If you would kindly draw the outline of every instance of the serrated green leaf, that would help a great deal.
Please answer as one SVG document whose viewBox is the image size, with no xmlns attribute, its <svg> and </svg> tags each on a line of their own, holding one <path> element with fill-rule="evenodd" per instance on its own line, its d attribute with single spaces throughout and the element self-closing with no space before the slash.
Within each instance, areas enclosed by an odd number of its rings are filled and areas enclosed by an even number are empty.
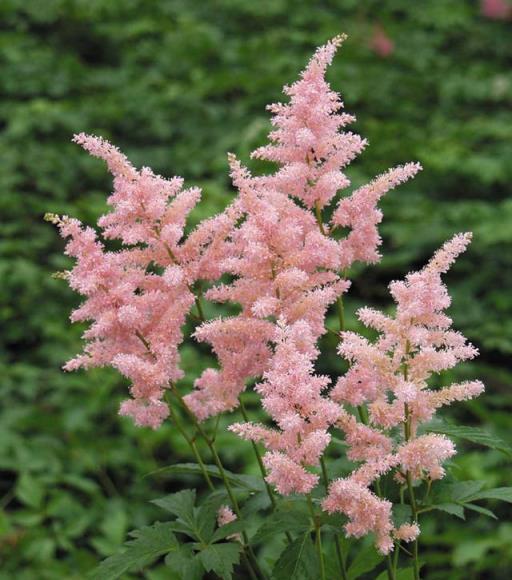
<svg viewBox="0 0 512 580">
<path fill-rule="evenodd" d="M 239 563 L 241 546 L 239 543 L 235 542 L 209 545 L 198 554 L 200 560 L 206 571 L 212 571 L 224 580 L 231 580 L 233 572 L 234 565 Z"/>
<path fill-rule="evenodd" d="M 146 565 L 162 555 L 177 549 L 179 544 L 171 529 L 172 524 L 158 522 L 152 526 L 149 526 L 136 530 L 130 534 L 135 538 L 125 543 L 125 550 L 108 558 L 101 563 L 96 569 L 91 572 L 90 577 L 96 580 L 115 580 L 125 572 L 134 567 L 140 568 Z"/>
<path fill-rule="evenodd" d="M 240 533 L 246 529 L 247 525 L 245 521 L 241 520 L 237 520 L 224 525 L 217 529 L 213 535 L 209 540 L 212 544 L 234 534 Z"/>
<path fill-rule="evenodd" d="M 265 485 L 262 477 L 235 474 L 224 469 L 224 473 L 229 482 L 234 486 L 246 491 L 261 491 L 265 490 Z M 198 464 L 192 463 L 187 463 L 183 464 L 177 464 L 164 467 L 147 474 L 147 476 L 158 475 L 166 473 L 191 474 L 202 475 L 202 469 Z M 218 468 L 214 465 L 204 465 L 205 469 L 209 476 L 221 479 L 222 478 Z"/>
<path fill-rule="evenodd" d="M 466 501 L 471 502 L 484 499 L 491 499 L 503 501 L 507 502 L 512 503 L 512 487 L 500 487 L 502 488 L 497 488 L 486 490 L 481 491 L 470 496 L 466 498 Z"/>
<path fill-rule="evenodd" d="M 330 534 L 334 533 L 338 535 L 340 534 L 344 534 L 344 525 L 346 522 L 346 516 L 339 514 L 328 514 L 324 512 L 321 512 L 320 516 L 320 523 L 322 531 L 326 533 Z"/>
<path fill-rule="evenodd" d="M 310 518 L 305 512 L 291 511 L 276 511 L 268 516 L 252 538 L 252 542 L 256 543 L 260 543 L 277 534 L 289 531 L 299 533 L 311 529 L 311 523 Z"/>
<path fill-rule="evenodd" d="M 217 521 L 217 516 L 219 508 L 225 502 L 223 497 L 215 495 L 207 498 L 197 512 L 195 520 L 196 520 L 197 533 L 203 542 L 209 543 L 214 531 Z"/>
<path fill-rule="evenodd" d="M 195 490 L 186 489 L 176 493 L 167 495 L 167 496 L 153 500 L 150 502 L 180 518 L 184 523 L 192 528 L 194 527 L 194 509 L 196 494 Z"/>
<path fill-rule="evenodd" d="M 489 448 L 498 450 L 512 457 L 512 446 L 499 437 L 481 428 L 474 427 L 460 426 L 443 423 L 444 424 L 432 426 L 428 429 L 430 432 L 444 434 L 456 438 L 460 438 Z"/>
<path fill-rule="evenodd" d="M 435 510 L 442 511 L 451 515 L 453 515 L 461 519 L 465 519 L 464 512 L 464 508 L 462 505 L 453 503 L 444 503 L 440 504 L 436 504 L 429 506 L 429 509 Z"/>
<path fill-rule="evenodd" d="M 397 527 L 401 526 L 402 524 L 410 522 L 412 517 L 412 511 L 410 506 L 406 504 L 394 504 L 392 508 L 392 514 L 394 526 Z"/>
<path fill-rule="evenodd" d="M 254 513 L 258 511 L 265 510 L 271 507 L 271 503 L 267 491 L 264 491 L 255 493 L 248 498 L 241 509 L 242 518 Z"/>
<path fill-rule="evenodd" d="M 165 564 L 172 570 L 179 575 L 180 580 L 202 580 L 205 571 L 198 554 L 196 554 L 190 544 L 186 544 L 179 547 L 176 551 L 168 554 L 165 559 Z"/>
<path fill-rule="evenodd" d="M 318 580 L 318 573 L 319 567 L 315 550 L 309 533 L 305 533 L 297 538 L 285 548 L 281 555 L 275 564 L 272 573 L 272 580 Z"/>
<path fill-rule="evenodd" d="M 383 560 L 383 556 L 378 553 L 373 546 L 369 546 L 362 549 L 358 552 L 348 568 L 347 572 L 349 580 L 354 580 L 358 578 L 363 574 L 372 570 L 380 564 Z"/>
<path fill-rule="evenodd" d="M 498 519 L 497 517 L 492 511 L 475 504 L 469 503 L 464 503 L 464 508 L 474 511 L 492 518 L 496 520 Z"/>
<path fill-rule="evenodd" d="M 466 501 L 467 498 L 480 491 L 485 484 L 485 482 L 476 480 L 469 480 L 471 481 L 466 481 L 450 483 L 439 483 L 436 485 L 432 494 L 432 504 L 455 503 Z"/>
<path fill-rule="evenodd" d="M 197 530 L 194 526 L 192 527 L 182 521 L 177 520 L 169 523 L 171 531 L 184 534 L 191 538 L 191 539 L 198 540 L 197 534 Z"/>
</svg>

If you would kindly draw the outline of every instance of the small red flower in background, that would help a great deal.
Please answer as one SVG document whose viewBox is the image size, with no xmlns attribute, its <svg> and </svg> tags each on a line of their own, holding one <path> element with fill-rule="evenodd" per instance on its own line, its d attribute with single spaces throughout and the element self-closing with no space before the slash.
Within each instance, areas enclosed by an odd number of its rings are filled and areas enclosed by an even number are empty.
<svg viewBox="0 0 512 580">
<path fill-rule="evenodd" d="M 370 41 L 370 47 L 379 57 L 385 58 L 389 56 L 394 52 L 395 46 L 394 41 L 389 37 L 381 25 L 377 25 L 374 29 L 373 35 Z"/>
<path fill-rule="evenodd" d="M 485 17 L 489 19 L 498 20 L 509 20 L 512 16 L 512 5 L 505 0 L 481 0 L 481 14 Z"/>
</svg>

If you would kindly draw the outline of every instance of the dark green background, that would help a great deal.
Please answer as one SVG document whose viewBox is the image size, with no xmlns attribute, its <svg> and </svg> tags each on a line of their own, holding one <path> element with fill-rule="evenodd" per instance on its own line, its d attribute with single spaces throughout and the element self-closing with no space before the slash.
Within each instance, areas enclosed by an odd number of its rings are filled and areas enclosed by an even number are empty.
<svg viewBox="0 0 512 580">
<path fill-rule="evenodd" d="M 62 281 L 51 279 L 50 274 L 69 265 L 62 255 L 63 243 L 42 217 L 46 211 L 71 214 L 91 224 L 104 209 L 111 184 L 104 166 L 69 142 L 73 132 L 93 132 L 115 141 L 137 165 L 145 164 L 167 176 L 177 174 L 205 190 L 194 220 L 216 213 L 232 198 L 225 153 L 231 150 L 247 162 L 249 152 L 263 141 L 270 126 L 264 105 L 280 98 L 281 85 L 292 82 L 316 46 L 343 30 L 350 35 L 328 75 L 335 89 L 341 91 L 348 110 L 359 117 L 355 129 L 370 140 L 370 146 L 349 172 L 356 184 L 395 164 L 418 159 L 425 171 L 414 181 L 390 194 L 384 202 L 384 259 L 378 266 L 362 270 L 347 299 L 348 321 L 354 327 L 354 310 L 359 304 L 389 305 L 386 283 L 420 265 L 441 242 L 457 231 L 473 230 L 476 240 L 447 278 L 454 297 L 452 312 L 456 325 L 482 350 L 478 362 L 459 368 L 456 377 L 480 377 L 488 387 L 483 398 L 453 410 L 450 416 L 468 424 L 482 424 L 511 442 L 510 356 L 512 352 L 512 198 L 512 25 L 483 18 L 477 2 L 458 0 L 323 1 L 263 0 L 3 0 L 0 4 L 0 189 L 1 225 L 0 260 L 1 374 L 0 461 L 0 578 L 12 579 L 77 579 L 122 543 L 128 530 L 158 517 L 146 501 L 183 484 L 175 478 L 142 477 L 157 467 L 186 458 L 186 450 L 170 424 L 157 432 L 137 429 L 115 413 L 127 387 L 115 372 L 101 371 L 64 375 L 59 366 L 80 348 L 80 328 L 71 328 L 66 317 L 78 300 Z M 499 505 L 500 523 L 472 514 L 466 522 L 437 515 L 423 524 L 428 579 L 508 578 L 512 573 L 512 524 L 509 504 Z M 498 452 L 467 446 L 452 467 L 461 479 L 478 478 L 493 486 L 510 485 L 511 462 Z M 254 469 L 248 445 L 225 433 L 221 439 L 224 460 L 234 469 Z M 394 39 L 395 51 L 385 59 L 368 47 L 377 23 Z M 208 363 L 207 353 L 184 346 L 184 366 L 193 377 Z M 332 353 L 321 360 L 321 367 L 335 373 L 340 363 Z M 146 577 L 165 578 L 157 571 Z"/>
</svg>

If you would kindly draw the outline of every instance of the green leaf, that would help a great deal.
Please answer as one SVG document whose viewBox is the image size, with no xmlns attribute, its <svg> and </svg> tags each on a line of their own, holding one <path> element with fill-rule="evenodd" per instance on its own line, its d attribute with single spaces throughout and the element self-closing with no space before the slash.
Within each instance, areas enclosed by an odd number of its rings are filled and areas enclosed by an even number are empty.
<svg viewBox="0 0 512 580">
<path fill-rule="evenodd" d="M 464 503 L 464 508 L 474 511 L 492 518 L 496 520 L 498 519 L 497 517 L 492 511 L 475 504 L 469 503 Z"/>
<path fill-rule="evenodd" d="M 213 535 L 209 540 L 212 544 L 234 534 L 244 531 L 247 526 L 246 522 L 242 520 L 237 520 L 224 525 L 217 529 Z"/>
<path fill-rule="evenodd" d="M 348 448 L 348 444 L 346 441 L 335 436 L 331 436 L 331 441 L 334 443 L 346 448 L 347 446 Z"/>
<path fill-rule="evenodd" d="M 347 572 L 349 580 L 354 580 L 358 578 L 363 574 L 372 570 L 380 564 L 383 560 L 383 556 L 378 553 L 373 546 L 369 546 L 360 550 L 359 550 L 349 567 Z"/>
<path fill-rule="evenodd" d="M 44 488 L 38 480 L 28 473 L 22 473 L 18 479 L 16 486 L 16 495 L 19 500 L 25 504 L 33 508 L 40 508 L 44 497 Z"/>
<path fill-rule="evenodd" d="M 150 502 L 180 518 L 184 523 L 192 528 L 194 527 L 194 507 L 196 495 L 195 490 L 186 489 L 179 492 L 165 496 L 165 497 L 153 500 Z"/>
<path fill-rule="evenodd" d="M 50 560 L 56 549 L 56 544 L 54 539 L 49 537 L 40 537 L 42 538 L 37 538 L 29 542 L 24 551 L 24 555 L 31 560 L 39 562 L 44 562 Z"/>
<path fill-rule="evenodd" d="M 297 538 L 285 548 L 281 555 L 275 564 L 272 573 L 272 580 L 318 580 L 318 573 L 319 567 L 315 550 L 309 533 L 305 533 Z"/>
<path fill-rule="evenodd" d="M 450 499 L 454 501 L 465 501 L 469 497 L 475 493 L 481 490 L 485 483 L 486 482 L 475 480 L 471 480 L 467 481 L 457 482 L 449 485 Z"/>
<path fill-rule="evenodd" d="M 210 545 L 200 552 L 198 556 L 202 564 L 207 572 L 212 571 L 225 580 L 231 580 L 233 572 L 233 568 L 235 564 L 239 563 L 241 546 L 239 543 L 235 542 Z"/>
<path fill-rule="evenodd" d="M 126 548 L 123 552 L 113 555 L 102 562 L 96 569 L 91 572 L 90 577 L 96 580 L 114 580 L 133 567 L 140 568 L 150 563 L 157 558 L 162 555 L 178 549 L 178 543 L 172 531 L 172 524 L 158 522 L 152 526 L 149 526 L 136 530 L 130 534 L 135 538 L 125 543 Z"/>
<path fill-rule="evenodd" d="M 346 516 L 337 513 L 335 514 L 328 514 L 322 511 L 319 517 L 322 531 L 328 534 L 344 534 L 344 525 L 346 522 Z"/>
<path fill-rule="evenodd" d="M 260 543 L 277 534 L 289 531 L 300 533 L 311 528 L 310 516 L 303 512 L 295 511 L 276 511 L 268 516 L 252 538 L 252 542 L 256 543 Z"/>
<path fill-rule="evenodd" d="M 167 555 L 165 559 L 165 565 L 178 574 L 181 580 L 202 580 L 205 571 L 198 554 L 196 554 L 190 544 L 184 544 L 177 549 L 176 552 L 172 552 Z"/>
<path fill-rule="evenodd" d="M 444 423 L 443 424 L 433 426 L 428 429 L 430 432 L 444 434 L 455 438 L 459 438 L 494 449 L 501 451 L 507 455 L 512 456 L 512 446 L 497 436 L 492 434 L 481 428 L 452 425 Z"/>
<path fill-rule="evenodd" d="M 399 568 L 396 573 L 395 578 L 397 580 L 414 580 L 415 576 L 414 575 L 414 569 L 411 567 L 407 568 Z M 376 580 L 388 580 L 388 574 L 386 570 L 378 576 Z"/>
<path fill-rule="evenodd" d="M 465 519 L 464 512 L 464 508 L 462 505 L 453 503 L 443 503 L 441 504 L 435 504 L 430 506 L 429 505 L 430 509 L 442 511 L 455 516 L 461 519 Z"/>
<path fill-rule="evenodd" d="M 240 475 L 224 470 L 224 474 L 230 483 L 235 486 L 246 491 L 265 491 L 265 486 L 264 482 L 261 477 L 246 475 Z M 167 466 L 149 473 L 147 476 L 153 475 L 157 475 L 165 473 L 192 474 L 202 475 L 201 467 L 197 464 L 193 463 L 185 463 Z M 222 478 L 217 466 L 213 465 L 204 465 L 205 469 L 210 477 Z"/>
<path fill-rule="evenodd" d="M 431 500 L 433 505 L 448 503 L 458 503 L 466 501 L 466 499 L 480 491 L 485 484 L 485 482 L 476 480 L 469 480 L 471 481 L 466 481 L 450 483 L 438 483 L 434 489 Z"/>
<path fill-rule="evenodd" d="M 245 502 L 241 510 L 242 517 L 247 516 L 255 512 L 265 510 L 271 507 L 270 499 L 266 491 L 263 491 L 252 494 Z"/>
<path fill-rule="evenodd" d="M 495 546 L 495 538 L 485 538 L 481 540 L 473 539 L 471 541 L 461 542 L 456 545 L 453 555 L 453 561 L 456 566 L 464 566 L 471 562 L 476 562 L 480 561 L 484 558 L 487 551 Z"/>
<path fill-rule="evenodd" d="M 512 487 L 500 487 L 502 488 L 497 488 L 486 490 L 481 491 L 470 496 L 466 498 L 466 501 L 471 502 L 483 499 L 490 499 L 499 500 L 507 502 L 512 503 Z"/>
<path fill-rule="evenodd" d="M 405 504 L 394 504 L 392 508 L 392 514 L 394 526 L 397 527 L 401 526 L 402 524 L 410 522 L 412 517 L 412 511 L 410 506 Z"/>
<path fill-rule="evenodd" d="M 209 543 L 214 531 L 217 521 L 217 514 L 220 507 L 224 502 L 224 498 L 216 495 L 207 498 L 199 510 L 196 517 L 196 523 L 197 533 L 201 540 L 201 541 Z"/>
<path fill-rule="evenodd" d="M 191 527 L 187 524 L 179 520 L 174 521 L 169 523 L 171 531 L 184 534 L 191 538 L 195 540 L 199 540 L 197 533 L 197 529 L 195 527 Z"/>
</svg>

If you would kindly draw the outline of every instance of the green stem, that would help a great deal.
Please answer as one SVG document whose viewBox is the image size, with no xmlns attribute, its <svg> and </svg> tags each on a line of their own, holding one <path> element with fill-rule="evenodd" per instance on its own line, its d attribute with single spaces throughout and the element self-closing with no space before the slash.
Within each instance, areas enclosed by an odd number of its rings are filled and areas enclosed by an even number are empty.
<svg viewBox="0 0 512 580">
<path fill-rule="evenodd" d="M 345 328 L 344 308 L 342 296 L 338 296 L 336 304 L 337 304 L 337 308 L 339 325 L 339 332 L 343 332 Z"/>
<path fill-rule="evenodd" d="M 266 480 L 267 474 L 261 455 L 256 443 L 253 441 L 251 441 L 252 446 L 257 459 L 258 464 L 265 485 L 266 491 L 271 503 L 272 511 L 275 511 L 277 507 L 277 503 L 272 489 Z M 249 422 L 249 417 L 247 412 L 243 401 L 241 395 L 239 398 L 241 414 L 246 422 Z M 288 543 L 292 543 L 293 539 L 289 531 L 284 532 L 288 542 Z"/>
<path fill-rule="evenodd" d="M 211 441 L 194 414 L 190 409 L 179 392 L 175 385 L 171 383 L 171 390 L 182 406 L 192 421 L 196 430 L 203 438 L 209 448 L 229 497 L 235 513 L 240 520 L 241 514 L 238 502 L 227 477 L 222 463 L 218 454 L 215 444 Z M 259 572 L 260 576 L 265 577 L 259 566 L 253 551 L 249 543 L 247 533 L 242 531 L 243 547 L 247 552 L 248 560 L 251 565 L 250 567 Z"/>
<path fill-rule="evenodd" d="M 268 496 L 272 506 L 272 509 L 275 510 L 276 506 L 276 502 L 274 494 L 270 486 L 266 480 L 267 473 L 265 468 L 263 462 L 261 455 L 256 443 L 253 441 L 251 441 L 252 445 L 259 467 L 261 474 L 263 478 Z M 239 398 L 241 414 L 246 422 L 249 422 L 249 417 L 246 410 L 244 403 L 241 396 Z M 291 536 L 289 538 L 291 541 Z"/>
<path fill-rule="evenodd" d="M 325 566 L 323 552 L 322 548 L 321 533 L 320 527 L 314 509 L 310 493 L 307 496 L 308 507 L 314 524 L 315 530 L 315 544 L 320 564 L 321 580 L 326 580 Z"/>
<path fill-rule="evenodd" d="M 398 540 L 395 544 L 395 551 L 393 557 L 393 571 L 396 575 L 397 572 L 397 568 L 399 559 L 399 551 L 402 547 L 400 541 Z M 404 486 L 400 486 L 399 490 L 400 498 L 400 504 L 404 505 L 404 494 L 405 490 Z"/>
<path fill-rule="evenodd" d="M 392 568 L 393 574 L 397 575 L 396 574 L 398 564 L 400 547 L 400 541 L 396 541 L 394 547 L 394 551 Z"/>
<path fill-rule="evenodd" d="M 343 332 L 345 328 L 344 311 L 342 296 L 337 297 L 337 309 L 339 324 L 339 332 Z M 323 222 L 322 212 L 318 199 L 315 203 L 315 216 L 321 233 L 326 236 L 329 236 L 329 233 L 325 230 Z"/>
<path fill-rule="evenodd" d="M 358 413 L 360 420 L 364 425 L 368 425 L 368 418 L 367 414 L 366 409 L 363 405 L 359 405 L 357 408 Z"/>
<path fill-rule="evenodd" d="M 418 511 L 411 474 L 408 470 L 406 474 L 406 479 L 412 514 L 413 521 L 418 523 Z M 412 546 L 414 578 L 416 580 L 420 580 L 419 565 L 419 550 L 418 539 L 415 539 Z M 407 403 L 405 403 L 405 413 L 404 432 L 405 440 L 410 441 L 412 433 L 410 411 Z M 408 373 L 407 364 L 404 367 L 404 377 L 407 381 Z"/>
<path fill-rule="evenodd" d="M 394 564 L 391 554 L 387 554 L 386 560 L 387 572 L 389 580 L 396 580 L 396 576 Z M 376 480 L 374 484 L 375 485 L 375 489 L 380 499 L 384 497 L 379 480 Z"/>
<path fill-rule="evenodd" d="M 201 322 L 205 322 L 206 319 L 202 305 L 201 298 L 202 300 L 202 289 L 199 287 L 197 290 L 197 294 L 194 293 L 194 299 L 196 307 L 198 312 L 198 316 L 201 321 Z M 193 292 L 193 289 L 190 290 Z"/>
<path fill-rule="evenodd" d="M 390 580 L 396 580 L 396 566 L 390 553 L 386 558 L 386 562 L 388 578 Z M 368 425 L 369 422 L 366 408 L 361 404 L 357 409 L 360 420 L 364 425 Z M 377 494 L 380 498 L 384 498 L 380 484 L 380 480 L 376 480 L 374 484 Z"/>
<path fill-rule="evenodd" d="M 320 231 L 323 235 L 326 235 L 326 233 L 323 222 L 322 213 L 318 199 L 315 203 L 315 215 Z"/>
<path fill-rule="evenodd" d="M 339 566 L 341 574 L 343 580 L 348 580 L 345 556 L 342 550 L 339 540 L 338 535 L 335 535 L 334 538 L 336 553 Z M 323 481 L 326 493 L 328 494 L 329 480 L 326 467 L 324 458 L 320 457 L 320 462 L 322 473 Z"/>
<path fill-rule="evenodd" d="M 169 401 L 167 401 L 173 423 L 189 445 L 200 467 L 202 474 L 206 481 L 211 491 L 213 491 L 214 487 L 210 477 L 207 472 L 203 461 L 195 443 L 188 435 L 185 430 L 180 423 L 172 407 L 172 403 Z"/>
<path fill-rule="evenodd" d="M 215 446 L 202 427 L 193 413 L 185 402 L 182 396 L 174 385 L 172 385 L 171 390 L 178 400 L 193 422 L 195 428 L 202 437 L 209 448 L 216 465 L 219 470 L 219 474 L 225 486 L 237 516 L 240 517 L 240 511 L 239 506 L 228 479 Z"/>
<path fill-rule="evenodd" d="M 248 570 L 252 580 L 258 580 L 258 576 L 255 573 L 247 556 L 245 551 L 243 550 L 242 549 L 241 555 L 244 562 L 245 566 Z"/>
<path fill-rule="evenodd" d="M 413 521 L 418 522 L 418 513 L 414 491 L 412 484 L 412 478 L 410 473 L 408 471 L 407 476 L 407 483 L 408 491 L 410 499 Z M 416 538 L 413 543 L 412 549 L 413 553 L 413 562 L 414 576 L 415 580 L 420 580 L 419 567 L 419 550 L 418 541 Z"/>
</svg>

